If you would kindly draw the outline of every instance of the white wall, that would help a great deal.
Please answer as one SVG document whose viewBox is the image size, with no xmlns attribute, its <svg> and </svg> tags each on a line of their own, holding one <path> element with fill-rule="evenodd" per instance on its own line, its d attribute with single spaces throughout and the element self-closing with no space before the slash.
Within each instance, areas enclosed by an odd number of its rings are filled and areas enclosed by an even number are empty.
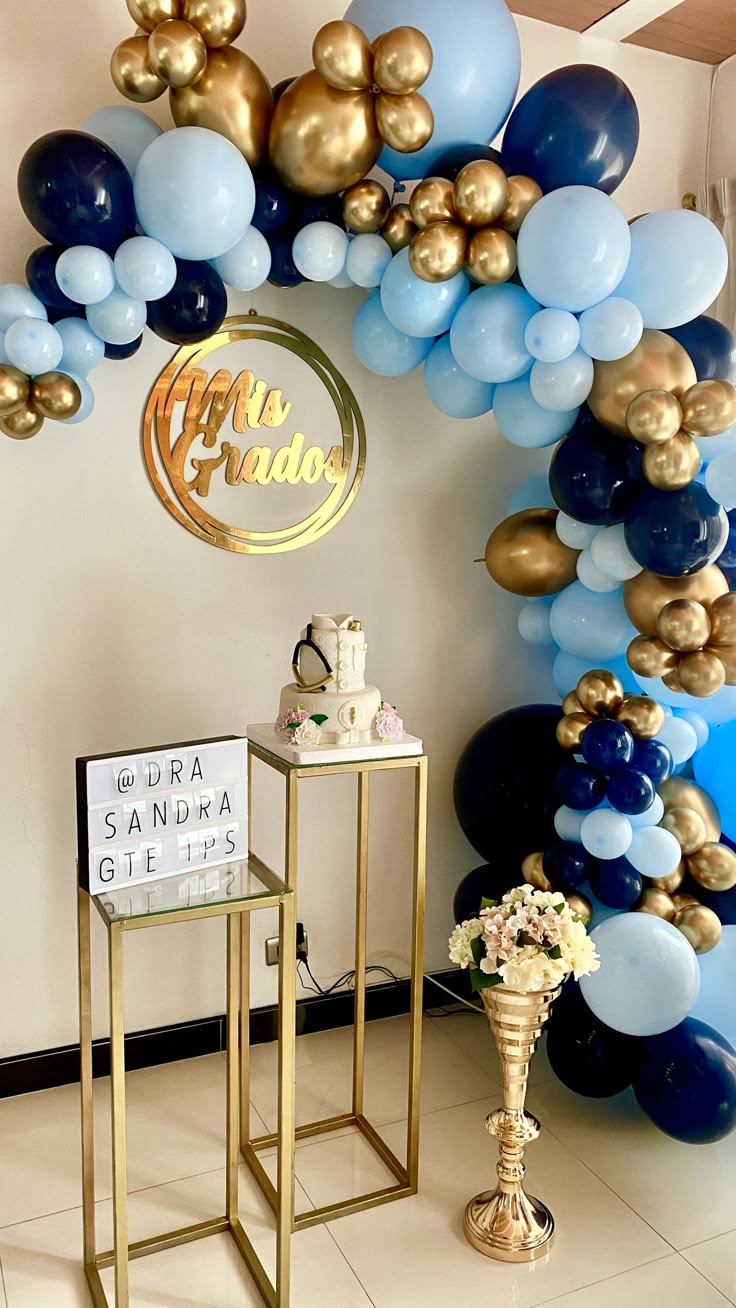
<svg viewBox="0 0 736 1308">
<path fill-rule="evenodd" d="M 734 109 L 736 102 L 736 58 L 731 58 L 714 71 L 712 104 L 710 157 L 707 181 L 714 182 L 722 178 L 732 178 L 736 173 L 736 138 L 733 131 Z"/>
<path fill-rule="evenodd" d="M 0 781 L 4 838 L 3 909 L 0 919 L 0 1056 L 76 1040 L 74 813 L 74 756 L 162 741 L 237 731 L 273 715 L 296 633 L 312 610 L 350 609 L 362 617 L 370 643 L 370 674 L 426 741 L 431 757 L 428 967 L 443 967 L 452 893 L 460 875 L 479 861 L 456 827 L 451 801 L 453 767 L 467 737 L 485 718 L 509 705 L 553 697 L 546 658 L 523 645 L 515 630 L 518 601 L 493 588 L 477 559 L 514 486 L 545 465 L 545 458 L 512 449 L 482 419 L 464 424 L 443 418 L 425 398 L 420 375 L 384 383 L 363 370 L 352 353 L 349 330 L 358 295 L 307 286 L 289 293 L 270 288 L 230 302 L 287 318 L 316 338 L 355 388 L 368 428 L 368 474 L 355 505 L 340 527 L 307 550 L 269 558 L 238 557 L 204 545 L 175 523 L 150 490 L 139 447 L 140 419 L 147 391 L 172 350 L 151 335 L 133 362 L 103 365 L 93 376 L 98 406 L 90 422 L 64 429 L 49 423 L 36 440 L 0 444 L 3 602 L 0 643 Z M 110 51 L 131 30 L 123 0 L 76 0 L 75 4 L 4 0 L 0 281 L 20 279 L 26 254 L 37 244 L 14 195 L 17 163 L 29 142 L 56 126 L 76 126 L 95 107 L 116 100 L 106 72 Z M 674 204 L 701 179 L 710 70 L 631 47 L 613 45 L 521 19 L 525 86 L 556 65 L 579 61 L 604 62 L 626 77 L 640 105 L 643 132 L 639 157 L 618 196 L 627 215 Z M 155 943 L 145 932 L 131 936 L 127 1013 L 130 1030 L 223 1010 L 223 924 L 166 928 Z M 326 790 L 303 817 L 310 853 L 303 863 L 300 915 L 310 930 L 312 967 L 325 980 L 349 966 L 353 833 L 346 783 L 310 783 Z M 405 972 L 408 917 L 408 783 L 394 801 L 386 778 L 376 785 L 371 952 Z M 337 0 L 252 0 L 243 43 L 273 80 L 306 69 L 314 30 L 342 12 Z M 263 852 L 277 859 L 279 829 L 271 796 L 255 791 L 265 808 Z M 257 953 L 256 1003 L 272 1000 L 275 988 Z M 165 105 L 153 109 L 166 122 Z"/>
</svg>

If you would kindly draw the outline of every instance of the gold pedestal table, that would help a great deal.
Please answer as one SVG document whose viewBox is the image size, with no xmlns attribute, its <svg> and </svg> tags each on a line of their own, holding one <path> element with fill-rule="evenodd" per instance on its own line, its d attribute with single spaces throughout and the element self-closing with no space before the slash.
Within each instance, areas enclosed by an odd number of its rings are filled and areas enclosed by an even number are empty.
<svg viewBox="0 0 736 1308">
<path fill-rule="evenodd" d="M 129 1307 L 129 1260 L 229 1230 L 267 1308 L 289 1308 L 291 1222 L 294 1203 L 294 1025 L 296 982 L 295 910 L 293 892 L 270 870 L 241 861 L 93 896 L 78 888 L 78 913 L 84 1261 L 86 1279 L 95 1308 L 109 1308 L 100 1270 L 114 1267 L 115 1308 Z M 227 1116 L 224 1214 L 174 1231 L 129 1243 L 127 1175 L 123 943 L 127 932 L 224 915 L 227 926 Z M 279 1084 L 278 1129 L 273 1139 L 278 1148 L 278 1172 L 273 1205 L 276 1216 L 276 1277 L 272 1284 L 238 1216 L 238 1177 L 240 1130 L 239 1049 L 242 1033 L 246 1045 L 250 1010 L 241 1008 L 242 980 L 241 936 L 254 910 L 277 907 L 279 911 Z M 113 1185 L 113 1248 L 98 1254 L 95 1233 L 95 1182 L 92 1038 L 91 911 L 93 903 L 105 924 L 108 944 Z"/>
</svg>

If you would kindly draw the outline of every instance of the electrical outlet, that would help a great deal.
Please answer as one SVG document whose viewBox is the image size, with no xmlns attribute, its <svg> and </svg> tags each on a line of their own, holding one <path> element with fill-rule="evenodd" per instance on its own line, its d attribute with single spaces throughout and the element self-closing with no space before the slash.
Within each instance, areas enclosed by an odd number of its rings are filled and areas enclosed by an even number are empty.
<svg viewBox="0 0 736 1308">
<path fill-rule="evenodd" d="M 303 923 L 298 922 L 296 926 L 296 953 L 297 959 L 306 959 L 308 955 L 308 935 Z M 265 948 L 266 965 L 271 966 L 277 965 L 279 961 L 279 937 L 271 937 L 266 940 Z"/>
</svg>

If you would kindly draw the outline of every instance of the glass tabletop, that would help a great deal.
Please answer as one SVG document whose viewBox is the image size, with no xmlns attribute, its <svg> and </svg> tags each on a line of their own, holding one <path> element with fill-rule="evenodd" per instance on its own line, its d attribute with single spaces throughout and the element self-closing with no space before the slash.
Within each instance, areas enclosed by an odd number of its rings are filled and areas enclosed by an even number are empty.
<svg viewBox="0 0 736 1308">
<path fill-rule="evenodd" d="M 112 922 L 135 917 L 144 917 L 164 913 L 175 913 L 198 907 L 271 897 L 275 894 L 288 893 L 288 888 L 277 875 L 256 859 L 232 862 L 136 884 L 113 891 L 101 893 L 93 898 L 105 917 Z"/>
</svg>

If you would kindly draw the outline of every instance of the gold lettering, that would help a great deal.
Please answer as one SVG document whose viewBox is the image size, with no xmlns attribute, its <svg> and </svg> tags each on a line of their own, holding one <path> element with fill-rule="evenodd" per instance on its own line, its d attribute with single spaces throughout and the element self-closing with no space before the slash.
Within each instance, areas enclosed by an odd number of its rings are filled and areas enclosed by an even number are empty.
<svg viewBox="0 0 736 1308">
<path fill-rule="evenodd" d="M 262 424 L 270 428 L 276 428 L 282 426 L 292 407 L 291 402 L 282 403 L 282 389 L 274 389 L 269 392 L 261 417 Z"/>
<path fill-rule="evenodd" d="M 265 446 L 254 446 L 245 453 L 240 473 L 240 480 L 249 483 L 257 483 L 261 485 L 267 485 L 271 480 L 269 465 L 271 454 L 270 448 Z"/>
<path fill-rule="evenodd" d="M 340 446 L 332 446 L 329 456 L 325 464 L 324 473 L 325 480 L 333 484 L 338 484 L 343 481 L 347 474 L 347 469 L 344 462 L 343 452 Z"/>
<path fill-rule="evenodd" d="M 192 458 L 192 465 L 198 471 L 193 479 L 188 486 L 202 497 L 206 497 L 209 493 L 212 474 L 228 458 L 230 447 L 225 443 L 219 456 L 208 458 Z"/>
<path fill-rule="evenodd" d="M 289 446 L 285 446 L 279 449 L 274 453 L 271 467 L 271 477 L 274 482 L 294 485 L 298 483 L 300 472 L 300 461 L 304 445 L 304 437 L 301 432 L 295 433 Z"/>
<path fill-rule="evenodd" d="M 310 485 L 314 484 L 323 476 L 325 469 L 325 457 L 323 451 L 315 446 L 308 448 L 304 455 L 299 472 L 300 479 Z"/>
</svg>

